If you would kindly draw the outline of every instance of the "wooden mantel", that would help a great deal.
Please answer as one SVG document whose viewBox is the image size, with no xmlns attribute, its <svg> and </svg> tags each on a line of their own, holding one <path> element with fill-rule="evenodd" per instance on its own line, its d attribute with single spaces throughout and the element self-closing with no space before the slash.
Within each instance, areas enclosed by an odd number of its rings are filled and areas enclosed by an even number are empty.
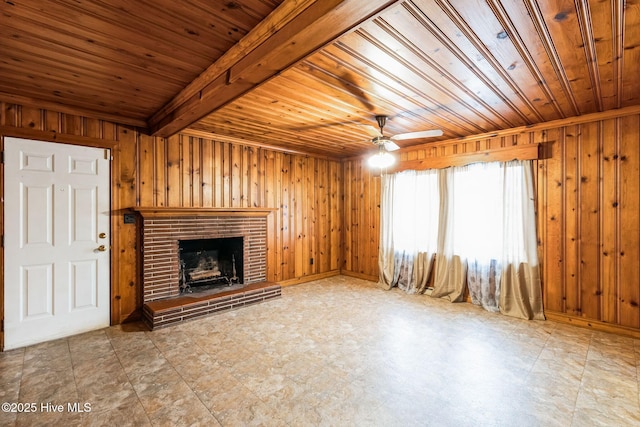
<svg viewBox="0 0 640 427">
<path fill-rule="evenodd" d="M 248 207 L 222 208 L 202 208 L 180 207 L 133 207 L 132 210 L 136 211 L 143 217 L 173 217 L 178 216 L 182 217 L 189 216 L 238 216 L 253 217 L 266 216 L 270 213 L 277 210 L 276 208 Z"/>
</svg>

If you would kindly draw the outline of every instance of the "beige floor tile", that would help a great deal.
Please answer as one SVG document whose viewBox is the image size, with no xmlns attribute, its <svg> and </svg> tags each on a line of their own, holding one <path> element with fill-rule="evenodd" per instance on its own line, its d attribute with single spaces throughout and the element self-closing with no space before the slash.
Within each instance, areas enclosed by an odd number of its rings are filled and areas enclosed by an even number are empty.
<svg viewBox="0 0 640 427">
<path fill-rule="evenodd" d="M 74 402 L 91 404 L 91 413 L 0 413 L 0 425 L 155 425 L 162 426 L 201 425 L 244 426 L 248 425 L 303 426 L 553 426 L 640 425 L 640 340 L 588 330 L 549 321 L 520 321 L 466 304 L 455 304 L 421 295 L 407 295 L 398 290 L 383 291 L 370 282 L 339 276 L 284 289 L 280 299 L 150 332 L 140 324 L 121 325 L 0 354 L 0 396 L 5 401 L 65 404 Z"/>
</svg>

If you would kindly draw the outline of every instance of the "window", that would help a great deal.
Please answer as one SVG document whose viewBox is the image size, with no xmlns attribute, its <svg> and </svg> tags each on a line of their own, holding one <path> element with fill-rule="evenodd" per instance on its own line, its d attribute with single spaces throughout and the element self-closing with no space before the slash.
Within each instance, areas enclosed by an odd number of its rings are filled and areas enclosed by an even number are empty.
<svg viewBox="0 0 640 427">
<path fill-rule="evenodd" d="M 533 200 L 533 184 L 531 161 L 514 161 L 506 163 L 482 163 L 439 170 L 407 171 L 384 177 L 382 184 L 380 262 L 380 281 L 387 287 L 398 286 L 409 292 L 424 292 L 428 278 L 433 268 L 433 255 L 436 255 L 433 296 L 447 298 L 452 301 L 464 301 L 467 285 L 472 301 L 490 310 L 524 318 L 543 318 Z"/>
<path fill-rule="evenodd" d="M 440 202 L 437 171 L 407 171 L 397 174 L 395 180 L 393 199 L 394 210 L 393 223 L 393 244 L 395 252 L 422 252 L 435 253 L 437 246 L 437 238 Z"/>
</svg>

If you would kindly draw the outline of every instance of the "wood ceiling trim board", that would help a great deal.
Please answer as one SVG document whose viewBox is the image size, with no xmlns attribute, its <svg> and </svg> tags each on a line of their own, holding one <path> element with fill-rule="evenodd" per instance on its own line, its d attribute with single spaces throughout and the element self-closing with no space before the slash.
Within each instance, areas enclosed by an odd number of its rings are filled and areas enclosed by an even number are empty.
<svg viewBox="0 0 640 427">
<path fill-rule="evenodd" d="M 44 73 L 25 72 L 15 65 L 5 66 L 0 66 L 0 75 L 12 75 L 11 80 L 0 80 L 0 84 L 8 88 L 15 87 L 14 93 L 20 93 L 26 91 L 44 98 L 51 97 L 70 104 L 88 102 L 93 109 L 124 108 L 135 114 L 146 115 L 149 104 L 156 105 L 162 103 L 162 98 L 156 95 L 150 94 L 143 95 L 141 91 L 132 91 L 111 89 L 107 87 L 86 85 L 85 80 L 65 79 L 60 76 L 48 76 Z M 118 106 L 110 105 L 117 102 Z"/>
<path fill-rule="evenodd" d="M 589 32 L 593 38 L 593 44 L 596 62 L 598 63 L 591 65 L 598 71 L 600 89 L 599 94 L 601 102 L 601 111 L 618 108 L 618 98 L 616 88 L 616 78 L 615 76 L 617 65 L 615 45 L 615 34 L 616 28 L 614 12 L 616 0 L 610 0 L 606 2 L 593 2 L 589 4 L 589 15 L 591 16 L 593 25 Z"/>
<path fill-rule="evenodd" d="M 298 2 L 285 0 L 282 4 L 267 17 L 253 28 L 250 32 L 218 59 L 181 91 L 167 104 L 150 118 L 149 122 L 152 127 L 160 122 L 163 116 L 168 115 L 222 75 L 235 63 L 254 49 L 292 20 L 316 0 L 305 0 Z"/>
<path fill-rule="evenodd" d="M 594 40 L 594 36 L 592 28 L 593 24 L 591 17 L 588 1 L 584 0 L 578 0 L 576 3 L 578 20 L 582 37 L 582 43 L 587 61 L 590 82 L 597 111 L 603 111 L 603 105 L 601 81 L 598 64 L 597 52 Z"/>
<path fill-rule="evenodd" d="M 115 91 L 126 93 L 133 92 L 141 92 L 146 78 L 139 73 L 132 72 L 124 67 L 120 70 L 113 70 L 112 74 L 108 76 L 95 70 L 95 62 L 91 68 L 68 63 L 62 58 L 56 59 L 39 55 L 13 50 L 10 55 L 1 60 L 9 68 L 20 68 L 15 71 L 21 74 L 25 73 L 23 63 L 33 62 L 35 68 L 39 70 L 49 78 L 52 74 L 50 70 L 57 69 L 55 74 L 57 78 L 70 82 L 75 80 L 93 82 L 93 87 L 100 87 L 107 84 Z M 151 90 L 145 89 L 145 94 L 154 94 L 156 101 L 158 97 L 166 98 L 181 87 L 172 82 L 165 82 L 168 87 L 160 87 L 156 84 Z"/>
<path fill-rule="evenodd" d="M 46 5 L 49 13 L 45 14 L 36 9 L 24 9 L 17 7 L 10 9 L 11 13 L 21 18 L 7 21 L 14 26 L 14 22 L 21 24 L 29 22 L 29 26 L 19 28 L 24 34 L 34 34 L 58 44 L 64 44 L 87 51 L 84 45 L 89 42 L 88 46 L 109 46 L 114 53 L 120 55 L 126 52 L 136 52 L 140 55 L 144 56 L 152 52 L 155 60 L 161 61 L 165 63 L 179 63 L 181 67 L 192 66 L 198 56 L 201 64 L 196 69 L 201 70 L 210 61 L 210 57 L 195 51 L 189 52 L 189 48 L 183 46 L 172 48 L 166 33 L 155 34 L 154 28 L 139 29 L 145 19 L 141 17 L 133 17 L 130 22 L 126 21 L 127 16 L 123 14 L 119 15 L 120 21 L 108 22 L 93 16 L 90 11 L 84 8 L 77 8 L 73 5 L 55 7 L 56 3 L 52 1 Z M 69 15 L 70 10 L 78 11 L 78 17 Z M 93 3 L 87 2 L 84 6 L 89 6 Z M 24 5 L 31 5 L 28 1 Z M 128 22 L 125 26 L 122 21 Z M 184 44 L 188 46 L 187 39 Z M 118 33 L 118 37 L 113 36 Z"/>
<path fill-rule="evenodd" d="M 24 52 L 31 52 L 44 55 L 48 52 L 55 52 L 67 61 L 76 61 L 80 64 L 88 64 L 93 63 L 94 67 L 99 66 L 110 67 L 119 66 L 123 69 L 135 70 L 151 77 L 155 75 L 158 80 L 165 79 L 170 79 L 177 84 L 184 84 L 185 75 L 173 73 L 174 68 L 170 66 L 164 66 L 147 58 L 135 56 L 129 52 L 119 52 L 123 55 L 117 58 L 105 56 L 97 50 L 89 50 L 98 48 L 90 43 L 86 46 L 77 44 L 78 40 L 73 40 L 75 45 L 66 46 L 58 44 L 54 41 L 34 37 L 24 33 L 19 33 L 18 39 L 14 38 L 14 33 L 10 24 L 0 26 L 0 35 L 7 38 L 4 44 L 8 50 L 16 48 Z"/>
<path fill-rule="evenodd" d="M 638 84 L 638 64 L 640 64 L 640 31 L 637 30 L 640 28 L 640 7 L 636 4 L 632 6 L 625 1 L 624 18 L 624 31 L 623 36 L 624 48 L 624 52 L 622 101 L 622 106 L 634 105 L 640 103 L 640 87 Z"/>
<path fill-rule="evenodd" d="M 119 34 L 118 41 L 123 42 L 134 40 L 144 48 L 156 52 L 160 52 L 167 56 L 181 57 L 183 62 L 188 63 L 199 57 L 204 68 L 211 61 L 210 50 L 213 46 L 219 52 L 223 52 L 235 43 L 240 37 L 230 37 L 208 28 L 199 28 L 200 33 L 207 34 L 206 41 L 200 41 L 201 37 L 189 33 L 189 27 L 195 26 L 195 19 L 182 18 L 168 11 L 172 4 L 179 4 L 184 8 L 181 2 L 156 2 L 152 5 L 144 5 L 142 0 L 122 1 L 114 5 L 102 2 L 87 2 L 78 7 L 73 2 L 63 1 L 59 9 L 55 9 L 55 15 L 61 20 L 65 18 L 69 9 L 77 10 L 82 17 L 82 28 L 86 28 L 94 33 L 97 27 L 106 34 Z M 53 4 L 60 0 L 54 0 L 49 8 L 53 9 Z"/>
<path fill-rule="evenodd" d="M 580 109 L 574 94 L 558 53 L 552 39 L 548 28 L 538 4 L 537 0 L 523 0 L 545 50 L 565 95 L 569 99 L 575 115 L 580 114 Z"/>
<path fill-rule="evenodd" d="M 305 77 L 315 79 L 325 85 L 331 87 L 333 91 L 344 93 L 348 98 L 344 102 L 348 105 L 354 105 L 353 99 L 358 99 L 363 105 L 358 110 L 371 117 L 375 114 L 389 114 L 396 111 L 406 111 L 408 107 L 413 109 L 425 107 L 417 104 L 412 105 L 406 104 L 402 106 L 391 102 L 391 96 L 381 94 L 371 86 L 371 82 L 375 80 L 372 76 L 362 74 L 362 70 L 354 66 L 348 61 L 341 60 L 334 55 L 327 48 L 304 61 L 306 72 Z M 348 80 L 341 76 L 333 74 L 330 70 L 334 68 L 325 59 L 339 65 L 337 69 L 346 69 L 352 72 Z M 405 100 L 406 93 L 396 91 L 395 96 L 401 99 Z M 336 42 L 331 48 L 341 49 L 341 42 Z M 440 126 L 430 120 L 422 118 L 432 126 Z M 358 91 L 358 95 L 350 91 L 351 87 Z M 361 115 L 356 110 L 355 114 Z"/>
<path fill-rule="evenodd" d="M 278 80 L 278 87 L 274 88 L 269 82 L 258 89 L 243 97 L 240 105 L 233 103 L 202 120 L 202 124 L 217 120 L 227 120 L 233 123 L 240 121 L 246 118 L 254 121 L 267 120 L 277 128 L 295 132 L 310 140 L 319 139 L 326 139 L 326 134 L 331 134 L 335 138 L 348 141 L 364 142 L 370 139 L 365 131 L 357 128 L 354 121 L 348 120 L 353 114 L 353 109 L 349 110 L 342 107 L 342 102 L 337 102 L 340 106 L 340 111 L 334 99 L 326 93 L 315 90 L 311 84 L 305 84 L 307 80 L 299 81 L 282 76 Z M 327 110 L 326 102 L 332 102 L 330 116 L 322 116 Z M 295 94 L 295 99 L 280 94 Z M 288 114 L 289 110 L 298 110 L 295 115 Z M 274 105 L 265 112 L 264 105 Z M 322 128 L 322 133 L 316 133 L 315 128 Z M 373 116 L 368 124 L 374 124 Z M 279 99 L 277 103 L 272 104 L 275 98 Z M 269 90 L 270 85 L 276 92 Z M 286 76 L 292 76 L 289 70 Z M 333 119 L 335 123 L 327 122 Z M 347 108 L 353 106 L 345 104 Z M 300 120 L 310 123 L 301 123 Z"/>
<path fill-rule="evenodd" d="M 343 118 L 348 120 L 352 116 L 360 116 L 365 115 L 373 117 L 376 107 L 360 88 L 355 84 L 353 75 L 345 76 L 336 76 L 329 73 L 324 69 L 309 61 L 305 60 L 298 64 L 293 71 L 289 70 L 287 75 L 292 75 L 292 80 L 295 80 L 295 84 L 302 86 L 319 87 L 313 93 L 319 97 L 320 102 L 330 104 L 334 110 L 345 112 Z M 316 58 L 318 54 L 313 56 Z"/>
<path fill-rule="evenodd" d="M 119 103 L 130 106 L 132 100 L 136 100 L 136 105 L 154 105 L 159 103 L 159 99 L 165 98 L 168 94 L 154 94 L 134 88 L 123 87 L 116 85 L 117 81 L 112 81 L 113 85 L 105 85 L 105 80 L 97 80 L 73 75 L 73 73 L 56 73 L 55 76 L 47 72 L 47 68 L 43 67 L 38 71 L 31 70 L 26 74 L 19 64 L 0 64 L 0 75 L 12 75 L 13 84 L 22 83 L 26 87 L 34 85 L 34 81 L 46 82 L 47 87 L 41 87 L 42 91 L 49 92 L 55 90 L 54 95 L 65 99 L 69 94 L 69 102 L 93 99 L 94 103 L 101 102 L 106 104 Z M 83 93 L 93 93 L 94 95 L 89 98 L 77 95 L 78 92 Z M 137 108 L 137 112 L 144 115 L 148 108 Z"/>
<path fill-rule="evenodd" d="M 509 38 L 520 56 L 521 56 L 530 72 L 547 99 L 552 105 L 557 115 L 561 117 L 566 117 L 555 96 L 547 83 L 542 73 L 538 67 L 535 60 L 530 53 L 519 32 L 504 8 L 501 3 L 496 0 L 489 0 L 487 3 L 493 12 L 497 19 L 509 36 Z"/>
<path fill-rule="evenodd" d="M 53 97 L 44 97 L 37 91 L 20 90 L 20 95 L 14 95 L 15 88 L 13 87 L 0 84 L 0 99 L 4 97 L 14 103 L 20 104 L 33 107 L 46 109 L 79 115 L 111 121 L 115 123 L 130 124 L 145 129 L 141 124 L 142 119 L 139 115 L 125 115 L 125 112 L 111 106 L 102 110 L 96 109 L 95 103 L 78 103 L 70 106 L 68 103 L 63 103 Z"/>
<path fill-rule="evenodd" d="M 460 104 L 473 111 L 484 120 L 488 122 L 491 127 L 500 129 L 501 125 L 494 121 L 488 114 L 490 114 L 510 126 L 512 126 L 508 119 L 492 107 L 479 96 L 465 86 L 442 66 L 432 59 L 422 50 L 382 18 L 374 20 L 381 29 L 390 35 L 414 57 L 404 59 L 414 67 L 412 62 L 422 61 L 432 70 L 435 78 L 428 73 L 416 68 L 414 72 L 419 73 L 424 79 L 444 93 L 452 99 L 457 100 Z M 436 80 L 436 78 L 441 78 L 446 80 L 452 87 L 450 88 Z M 394 49 L 387 48 L 390 54 Z M 465 101 L 466 96 L 470 101 Z M 486 113 L 480 110 L 485 109 Z"/>
<path fill-rule="evenodd" d="M 447 129 L 448 133 L 455 135 L 460 133 L 457 129 L 462 128 L 466 132 L 476 132 L 484 130 L 471 121 L 457 113 L 445 105 L 439 103 L 431 97 L 420 91 L 414 86 L 407 84 L 405 79 L 397 84 L 403 86 L 403 90 L 396 88 L 374 76 L 370 74 L 364 74 L 364 70 L 357 67 L 350 61 L 343 60 L 331 53 L 327 48 L 322 53 L 326 56 L 341 64 L 342 68 L 350 69 L 354 72 L 362 76 L 362 82 L 357 86 L 361 89 L 368 84 L 367 92 L 371 98 L 376 97 L 379 101 L 376 105 L 385 105 L 393 111 L 403 111 L 421 109 L 429 112 L 430 116 L 424 119 L 431 127 Z M 389 81 L 395 81 L 394 74 L 389 72 L 376 63 L 372 61 L 345 45 L 340 41 L 332 46 L 346 53 L 352 58 L 366 65 L 367 68 L 376 70 L 380 74 L 386 75 Z M 413 98 L 414 94 L 422 96 L 423 100 L 419 103 Z M 430 117 L 438 117 L 442 121 L 436 122 Z M 371 87 L 371 82 L 376 82 L 376 87 Z"/>
<path fill-rule="evenodd" d="M 211 0 L 182 0 L 182 2 L 188 3 L 197 8 L 205 15 L 217 15 L 226 22 L 237 27 L 242 27 L 248 24 L 249 30 L 259 23 L 265 17 L 279 6 L 282 1 L 265 2 L 257 1 L 248 2 L 243 0 L 242 4 L 230 2 L 215 2 L 213 6 Z"/>
<path fill-rule="evenodd" d="M 204 47 L 208 45 L 217 44 L 222 54 L 236 43 L 252 29 L 262 19 L 254 19 L 250 21 L 238 21 L 231 23 L 225 19 L 226 13 L 217 13 L 205 14 L 198 8 L 185 1 L 169 1 L 164 3 L 162 9 L 162 16 L 155 16 L 148 12 L 158 7 L 157 0 L 137 0 L 133 2 L 127 2 L 127 6 L 131 8 L 133 16 L 143 16 L 155 27 L 179 36 L 188 41 Z M 203 51 L 196 47 L 195 51 Z"/>
<path fill-rule="evenodd" d="M 155 134 L 169 134 L 187 126 L 218 108 L 225 105 L 252 88 L 268 80 L 341 35 L 351 30 L 357 25 L 400 0 L 331 0 L 325 0 L 313 4 L 301 11 L 277 33 L 271 33 L 267 27 L 267 39 L 246 55 L 238 57 L 235 51 L 231 63 L 228 67 L 218 67 L 216 61 L 215 68 L 228 73 L 225 85 L 235 78 L 242 78 L 229 86 L 234 89 L 230 91 L 207 81 L 206 89 L 196 85 L 201 95 L 193 95 L 187 102 L 181 103 L 175 108 L 163 108 L 149 120 L 150 127 Z M 277 24 L 272 18 L 273 13 L 265 21 Z M 188 89 L 192 91 L 194 86 L 190 85 Z M 242 70 L 240 75 L 236 74 L 238 70 Z M 168 104 L 174 106 L 174 100 Z M 248 82 L 248 86 L 243 83 Z"/>
<path fill-rule="evenodd" d="M 491 120 L 479 111 L 459 97 L 457 97 L 448 90 L 433 79 L 419 67 L 410 61 L 403 58 L 383 43 L 379 43 L 376 38 L 372 36 L 364 29 L 360 29 L 355 32 L 398 62 L 402 64 L 407 70 L 420 79 L 420 81 L 413 80 L 410 86 L 408 77 L 403 76 L 402 80 L 402 84 L 411 91 L 435 105 L 431 110 L 432 114 L 439 115 L 442 110 L 447 113 L 452 117 L 444 117 L 444 122 L 450 122 L 455 128 L 464 127 L 467 125 L 465 130 L 472 133 L 485 131 L 492 128 L 499 128 L 500 126 Z M 461 105 L 467 109 L 470 113 L 464 116 L 455 112 L 450 106 L 455 104 Z M 444 102 L 432 96 L 427 93 L 429 92 L 438 93 L 444 95 Z M 426 89 L 420 89 L 421 83 L 428 83 Z M 411 98 L 417 102 L 417 97 L 412 94 Z M 373 61 L 374 67 L 379 68 L 378 64 Z M 433 123 L 434 126 L 440 126 L 440 124 Z M 403 91 L 398 94 L 403 96 Z M 452 120 L 453 117 L 458 120 Z M 477 118 L 473 118 L 474 114 Z"/>
<path fill-rule="evenodd" d="M 622 108 L 623 81 L 624 55 L 624 20 L 625 0 L 612 0 L 612 20 L 613 58 L 614 63 L 613 72 L 613 76 L 615 88 L 615 93 L 616 103 L 615 108 Z"/>
<path fill-rule="evenodd" d="M 288 79 L 280 78 L 278 88 L 289 93 L 296 94 L 295 98 L 278 95 L 278 102 L 273 104 L 273 97 L 265 85 L 242 98 L 241 107 L 233 103 L 219 110 L 215 114 L 204 119 L 208 121 L 217 119 L 235 122 L 244 118 L 250 119 L 253 123 L 257 120 L 267 120 L 281 129 L 298 132 L 303 131 L 305 135 L 313 135 L 308 130 L 300 129 L 306 126 L 319 127 L 335 126 L 342 134 L 346 135 L 350 133 L 350 129 L 345 131 L 344 126 L 338 126 L 350 123 L 348 117 L 351 113 L 332 112 L 327 116 L 327 109 L 321 93 L 303 85 L 299 85 Z M 357 134 L 363 139 L 367 136 L 366 132 L 362 131 Z M 274 107 L 265 110 L 264 106 L 270 104 Z M 327 103 L 336 101 L 330 98 L 326 98 Z M 291 114 L 291 109 L 298 110 L 298 113 Z M 304 123 L 300 120 L 312 123 Z"/>
<path fill-rule="evenodd" d="M 577 7 L 574 0 L 546 0 L 537 2 L 556 49 L 561 60 L 561 64 L 567 75 L 570 86 L 580 108 L 579 114 L 597 112 L 597 104 L 594 98 L 587 60 L 583 37 L 579 23 Z"/>
<path fill-rule="evenodd" d="M 129 117 L 124 117 L 120 115 L 105 112 L 82 108 L 77 108 L 50 101 L 7 93 L 0 90 L 0 100 L 9 103 L 44 109 L 52 111 L 108 121 L 119 124 L 128 125 L 144 129 L 146 126 L 146 121 Z"/>
<path fill-rule="evenodd" d="M 522 120 L 522 123 L 530 123 L 531 121 L 521 110 L 521 109 L 508 98 L 497 85 L 493 83 L 489 77 L 483 73 L 463 51 L 425 14 L 420 9 L 413 6 L 409 7 L 406 3 L 405 6 L 410 13 L 415 16 L 418 21 L 450 52 L 465 66 L 469 73 L 471 73 L 491 91 L 502 104 L 504 104 Z"/>
<path fill-rule="evenodd" d="M 511 90 L 535 118 L 539 122 L 546 120 L 518 85 L 503 68 L 491 52 L 477 36 L 472 29 L 448 0 L 435 0 L 442 10 L 452 21 L 464 35 L 467 40 L 481 53 L 482 57 L 500 77 Z M 531 119 L 527 117 L 527 123 L 532 123 Z"/>
<path fill-rule="evenodd" d="M 510 26 L 511 17 L 507 18 L 507 22 L 498 15 L 499 13 L 490 2 L 483 0 L 447 0 L 480 44 L 475 46 L 484 46 L 483 57 L 488 53 L 491 55 L 487 64 L 493 68 L 508 85 L 511 81 L 511 90 L 516 86 L 521 99 L 526 99 L 531 105 L 524 110 L 533 108 L 542 120 L 533 116 L 529 117 L 534 122 L 552 120 L 563 116 L 556 100 L 548 95 L 550 91 L 545 81 L 536 76 L 536 64 L 527 64 L 527 55 L 518 47 L 518 35 L 514 32 L 508 32 L 515 27 L 515 23 Z"/>
<path fill-rule="evenodd" d="M 285 130 L 274 125 L 270 122 L 257 121 L 251 120 L 251 123 L 246 123 L 243 119 L 238 119 L 229 114 L 229 120 L 224 118 L 210 117 L 199 123 L 199 128 L 209 127 L 213 133 L 232 136 L 241 134 L 245 137 L 250 136 L 261 140 L 268 139 L 280 139 L 284 141 L 295 142 L 305 142 L 300 132 L 290 131 Z M 226 125 L 228 121 L 233 121 L 233 125 Z"/>
<path fill-rule="evenodd" d="M 558 74 L 553 62 L 548 54 L 548 49 L 533 16 L 524 1 L 519 2 L 504 2 L 500 3 L 501 7 L 513 23 L 523 44 L 531 55 L 537 68 L 542 76 L 551 93 L 555 96 L 562 112 L 562 117 L 567 117 L 579 114 L 572 100 L 573 93 L 567 91 L 567 87 L 562 84 L 562 78 Z"/>
<path fill-rule="evenodd" d="M 430 2 L 420 3 L 419 8 L 405 6 L 403 13 L 391 14 L 386 14 L 376 21 L 384 21 L 389 28 L 396 29 L 402 29 L 403 39 L 415 46 L 423 46 L 422 50 L 437 70 L 437 74 L 451 81 L 462 90 L 472 92 L 475 98 L 481 99 L 483 104 L 504 109 L 504 113 L 493 109 L 504 121 L 500 128 L 513 126 L 528 123 L 526 118 L 514 104 L 509 104 L 511 115 L 504 107 L 504 94 L 496 85 L 492 83 L 492 79 L 500 80 L 498 76 L 494 75 L 490 77 L 483 73 L 479 66 L 473 63 L 470 57 L 480 55 L 471 44 L 467 45 L 469 54 L 462 51 L 446 34 L 456 34 L 461 36 L 457 28 L 451 21 L 445 18 L 437 24 L 421 12 L 421 8 L 428 10 L 436 10 L 438 6 Z"/>
</svg>

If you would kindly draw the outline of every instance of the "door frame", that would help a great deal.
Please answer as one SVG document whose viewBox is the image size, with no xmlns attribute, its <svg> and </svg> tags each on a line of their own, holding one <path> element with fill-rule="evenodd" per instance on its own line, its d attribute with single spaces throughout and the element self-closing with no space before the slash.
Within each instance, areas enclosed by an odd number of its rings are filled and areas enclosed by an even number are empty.
<svg viewBox="0 0 640 427">
<path fill-rule="evenodd" d="M 117 202 L 112 195 L 118 170 L 119 143 L 116 141 L 80 136 L 58 134 L 57 132 L 49 132 L 17 128 L 8 128 L 0 126 L 0 152 L 4 156 L 5 138 L 10 137 L 36 140 L 46 142 L 83 146 L 106 149 L 110 149 L 109 176 L 109 210 L 111 219 L 109 223 L 109 244 L 111 249 L 109 263 L 110 278 L 109 282 L 110 290 L 109 308 L 110 312 L 110 326 L 119 323 L 119 314 L 117 308 L 118 293 L 115 279 L 118 269 L 118 259 L 115 255 L 119 250 L 117 242 L 112 231 L 118 229 L 117 224 L 118 217 L 114 213 L 118 211 Z M 5 177 L 4 157 L 0 164 L 0 175 L 2 179 L 2 185 L 0 185 L 0 233 L 2 237 L 0 248 L 0 351 L 4 351 L 4 277 L 4 236 L 5 232 L 4 209 L 4 187 Z"/>
</svg>

